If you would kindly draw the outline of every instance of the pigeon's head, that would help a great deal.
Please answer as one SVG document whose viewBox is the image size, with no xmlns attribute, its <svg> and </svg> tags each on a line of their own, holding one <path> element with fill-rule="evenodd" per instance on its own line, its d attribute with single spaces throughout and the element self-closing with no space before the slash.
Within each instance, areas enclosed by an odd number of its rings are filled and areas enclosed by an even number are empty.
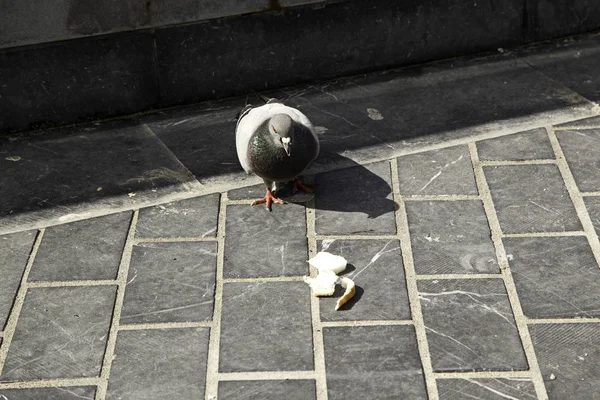
<svg viewBox="0 0 600 400">
<path fill-rule="evenodd" d="M 276 114 L 270 119 L 269 124 L 269 129 L 271 133 L 274 137 L 277 144 L 283 148 L 288 156 L 290 156 L 292 141 L 293 143 L 293 136 L 294 130 L 293 121 L 289 115 L 285 114 Z"/>
</svg>

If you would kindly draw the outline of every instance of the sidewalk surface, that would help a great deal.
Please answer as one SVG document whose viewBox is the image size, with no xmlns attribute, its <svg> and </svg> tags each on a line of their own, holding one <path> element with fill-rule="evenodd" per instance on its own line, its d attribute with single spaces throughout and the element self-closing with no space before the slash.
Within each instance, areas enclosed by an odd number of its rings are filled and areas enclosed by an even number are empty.
<svg viewBox="0 0 600 400">
<path fill-rule="evenodd" d="M 306 176 L 318 185 L 315 196 L 299 195 L 269 211 L 248 204 L 265 193 L 257 177 L 246 176 L 237 162 L 234 137 L 235 117 L 246 99 L 240 98 L 162 111 L 154 114 L 0 138 L 0 399 L 513 399 L 600 399 L 600 106 L 600 36 L 589 36 L 491 56 L 456 60 L 266 93 L 299 108 L 314 122 L 321 137 L 322 153 Z M 355 298 L 338 311 L 333 310 L 340 291 L 331 298 L 313 298 L 302 277 L 311 273 L 305 260 L 323 249 L 349 260 L 346 273 L 358 286 Z"/>
</svg>

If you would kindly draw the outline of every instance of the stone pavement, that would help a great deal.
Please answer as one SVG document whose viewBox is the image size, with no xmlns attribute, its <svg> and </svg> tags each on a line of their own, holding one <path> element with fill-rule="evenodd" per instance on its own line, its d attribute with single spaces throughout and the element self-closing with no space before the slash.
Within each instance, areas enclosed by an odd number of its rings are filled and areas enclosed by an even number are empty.
<svg viewBox="0 0 600 400">
<path fill-rule="evenodd" d="M 64 131 L 0 139 L 0 163 L 3 168 L 0 249 L 0 399 L 378 399 L 595 399 L 600 391 L 600 137 L 599 87 L 597 39 L 512 55 L 461 61 L 362 77 L 282 92 L 288 101 L 303 107 L 319 128 L 324 151 L 313 170 L 317 195 L 294 198 L 270 212 L 247 205 L 264 190 L 239 172 L 230 132 L 240 99 L 167 111 L 122 122 L 116 121 L 68 128 Z M 338 311 L 334 311 L 336 298 L 314 298 L 301 278 L 312 272 L 305 261 L 321 249 L 344 256 L 350 262 L 345 274 L 357 283 L 356 297 Z"/>
</svg>

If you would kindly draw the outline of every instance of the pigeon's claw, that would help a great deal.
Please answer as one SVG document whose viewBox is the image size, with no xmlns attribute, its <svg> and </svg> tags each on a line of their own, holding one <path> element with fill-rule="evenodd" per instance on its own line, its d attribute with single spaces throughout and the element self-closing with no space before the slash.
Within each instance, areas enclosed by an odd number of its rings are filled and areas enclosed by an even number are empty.
<svg viewBox="0 0 600 400">
<path fill-rule="evenodd" d="M 274 196 L 270 188 L 267 188 L 265 196 L 252 202 L 251 206 L 258 204 L 266 203 L 266 209 L 270 211 L 271 211 L 271 204 L 273 203 L 284 204 L 284 201 Z"/>
<path fill-rule="evenodd" d="M 307 193 L 313 193 L 315 188 L 316 188 L 316 185 L 310 184 L 306 184 L 301 181 L 297 178 L 293 180 L 293 185 L 292 192 L 295 194 L 298 190 L 302 190 Z"/>
</svg>

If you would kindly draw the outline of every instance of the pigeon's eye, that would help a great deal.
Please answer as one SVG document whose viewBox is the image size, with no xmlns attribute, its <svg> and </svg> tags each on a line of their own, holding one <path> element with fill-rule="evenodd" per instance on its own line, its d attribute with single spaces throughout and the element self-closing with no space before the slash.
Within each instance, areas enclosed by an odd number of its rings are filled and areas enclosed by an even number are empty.
<svg viewBox="0 0 600 400">
<path fill-rule="evenodd" d="M 276 129 L 274 128 L 276 127 L 272 127 L 273 131 L 276 133 L 278 133 Z"/>
</svg>

